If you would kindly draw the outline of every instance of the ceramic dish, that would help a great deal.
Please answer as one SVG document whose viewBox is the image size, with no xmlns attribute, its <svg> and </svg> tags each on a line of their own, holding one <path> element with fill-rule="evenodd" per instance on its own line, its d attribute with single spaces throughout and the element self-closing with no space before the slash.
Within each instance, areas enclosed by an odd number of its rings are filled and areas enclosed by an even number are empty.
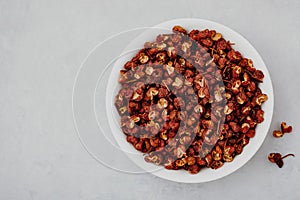
<svg viewBox="0 0 300 200">
<path fill-rule="evenodd" d="M 191 19 L 178 19 L 167 21 L 157 25 L 153 29 L 146 31 L 130 43 L 123 51 L 126 52 L 126 56 L 120 57 L 115 63 L 107 85 L 106 100 L 106 109 L 109 125 L 116 140 L 119 145 L 133 162 L 141 168 L 159 177 L 169 180 L 178 182 L 193 183 L 207 182 L 221 178 L 232 173 L 243 166 L 245 164 L 254 156 L 262 144 L 268 132 L 272 120 L 274 100 L 272 84 L 269 73 L 261 57 L 254 47 L 243 37 L 240 34 L 225 26 L 211 21 L 200 19 Z M 117 112 L 113 104 L 116 93 L 120 87 L 118 81 L 119 75 L 119 71 L 123 66 L 126 61 L 133 57 L 136 52 L 134 50 L 143 48 L 144 41 L 153 41 L 159 33 L 170 33 L 174 25 L 179 25 L 183 27 L 187 30 L 198 29 L 213 29 L 222 34 L 225 39 L 235 43 L 233 48 L 241 53 L 244 57 L 252 59 L 254 66 L 258 69 L 262 70 L 265 76 L 264 82 L 260 84 L 261 90 L 268 95 L 269 99 L 263 104 L 262 108 L 265 112 L 264 116 L 265 120 L 256 127 L 256 136 L 250 140 L 249 144 L 244 149 L 242 154 L 235 157 L 233 161 L 229 163 L 225 163 L 224 166 L 216 170 L 210 169 L 201 170 L 198 174 L 192 175 L 184 170 L 167 170 L 162 167 L 145 162 L 143 154 L 139 152 L 133 153 L 127 153 L 130 152 L 134 152 L 135 149 L 129 144 L 120 128 L 119 117 Z"/>
</svg>

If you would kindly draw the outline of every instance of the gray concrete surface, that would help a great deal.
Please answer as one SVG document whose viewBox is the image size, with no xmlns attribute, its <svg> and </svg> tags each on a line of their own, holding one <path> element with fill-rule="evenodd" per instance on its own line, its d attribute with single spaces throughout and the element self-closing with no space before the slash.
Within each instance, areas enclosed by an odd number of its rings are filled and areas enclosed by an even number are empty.
<svg viewBox="0 0 300 200">
<path fill-rule="evenodd" d="M 300 118 L 299 94 L 300 78 L 299 56 L 300 48 L 300 1 L 295 0 L 285 1 L 275 0 L 229 1 L 199 1 L 193 0 L 153 1 L 139 0 L 125 1 L 67 0 L 63 1 L 55 0 L 0 0 L 0 138 L 0 199 L 6 200 L 19 199 L 73 199 L 87 199 L 91 200 L 102 199 L 162 199 L 282 199 L 293 200 L 300 199 L 299 181 L 300 175 Z M 90 50 L 97 44 L 112 34 L 131 28 L 154 25 L 166 20 L 185 17 L 209 19 L 224 24 L 239 32 L 249 40 L 260 53 L 269 69 L 273 83 L 275 95 L 275 107 L 271 130 L 277 128 L 280 121 L 285 120 L 294 126 L 294 133 L 280 139 L 274 139 L 270 132 L 257 154 L 243 167 L 236 172 L 220 180 L 202 184 L 185 184 L 166 181 L 149 174 L 133 175 L 117 172 L 100 165 L 85 151 L 76 135 L 72 118 L 71 99 L 73 83 L 80 64 Z M 268 162 L 266 158 L 267 154 L 274 151 L 285 153 L 293 152 L 297 157 L 287 159 L 284 168 L 280 169 Z"/>
</svg>

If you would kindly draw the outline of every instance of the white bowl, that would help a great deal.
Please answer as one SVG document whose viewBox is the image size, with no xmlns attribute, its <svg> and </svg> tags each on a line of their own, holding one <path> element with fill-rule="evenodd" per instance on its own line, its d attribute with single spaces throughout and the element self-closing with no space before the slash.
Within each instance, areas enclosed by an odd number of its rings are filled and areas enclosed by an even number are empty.
<svg viewBox="0 0 300 200">
<path fill-rule="evenodd" d="M 155 26 L 155 28 L 145 32 L 138 37 L 127 46 L 123 52 L 130 52 L 123 56 L 114 64 L 107 87 L 106 100 L 106 110 L 110 127 L 115 138 L 120 147 L 133 162 L 141 168 L 161 178 L 177 182 L 194 183 L 207 182 L 221 178 L 234 172 L 248 162 L 258 150 L 262 144 L 268 132 L 271 122 L 273 113 L 274 99 L 271 79 L 268 71 L 261 57 L 254 47 L 243 37 L 239 34 L 231 29 L 225 26 L 211 21 L 200 19 L 184 18 L 186 19 L 177 19 L 164 22 Z M 265 112 L 264 117 L 265 118 L 264 122 L 258 125 L 256 129 L 256 133 L 255 137 L 251 139 L 248 145 L 244 149 L 242 154 L 235 157 L 233 161 L 229 163 L 225 163 L 222 167 L 216 170 L 210 169 L 203 169 L 198 174 L 192 175 L 184 170 L 167 170 L 162 167 L 156 166 L 150 163 L 145 162 L 143 154 L 136 151 L 131 144 L 127 143 L 125 135 L 121 132 L 119 121 L 118 122 L 119 117 L 115 109 L 112 113 L 112 107 L 114 107 L 111 102 L 114 102 L 116 91 L 121 88 L 118 83 L 119 71 L 123 66 L 125 62 L 135 55 L 135 51 L 130 53 L 131 50 L 142 49 L 145 41 L 153 41 L 159 33 L 170 33 L 174 25 L 180 25 L 189 31 L 193 29 L 213 29 L 221 33 L 226 40 L 229 40 L 235 44 L 233 48 L 241 53 L 245 58 L 251 58 L 255 67 L 263 71 L 265 76 L 264 82 L 260 84 L 261 90 L 268 95 L 269 99 L 264 103 L 262 107 Z"/>
</svg>

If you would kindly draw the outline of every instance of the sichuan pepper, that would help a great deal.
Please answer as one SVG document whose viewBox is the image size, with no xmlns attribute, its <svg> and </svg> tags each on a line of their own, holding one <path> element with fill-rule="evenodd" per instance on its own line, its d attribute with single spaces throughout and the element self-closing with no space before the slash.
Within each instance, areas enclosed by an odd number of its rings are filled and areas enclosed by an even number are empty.
<svg viewBox="0 0 300 200">
<path fill-rule="evenodd" d="M 286 133 L 291 133 L 292 131 L 292 126 L 289 126 L 285 123 L 287 122 L 282 122 L 281 125 L 281 131 L 279 130 L 274 130 L 273 132 L 273 136 L 277 138 L 281 137 Z"/>
<path fill-rule="evenodd" d="M 158 35 L 155 41 L 145 43 L 144 47 L 131 60 L 126 63 L 120 73 L 119 81 L 121 88 L 116 96 L 115 105 L 121 117 L 121 127 L 129 142 L 139 151 L 146 153 L 145 161 L 164 166 L 167 169 L 174 170 L 183 169 L 194 175 L 204 168 L 218 169 L 223 166 L 225 162 L 232 162 L 234 157 L 242 153 L 243 149 L 249 142 L 250 138 L 254 137 L 256 125 L 264 121 L 264 112 L 260 106 L 268 99 L 267 95 L 263 94 L 259 87 L 264 77 L 263 72 L 255 68 L 251 59 L 245 58 L 237 51 L 232 48 L 232 43 L 224 39 L 222 35 L 214 30 L 193 30 L 189 32 L 180 26 L 173 26 L 173 34 L 164 34 Z"/>
<path fill-rule="evenodd" d="M 286 122 L 282 122 L 281 125 L 281 131 L 284 133 L 291 133 L 292 131 L 292 126 L 287 126 Z"/>
<path fill-rule="evenodd" d="M 283 156 L 279 153 L 270 153 L 268 157 L 269 161 L 273 163 L 276 163 L 279 168 L 282 168 L 284 164 L 283 159 L 285 159 L 287 157 L 291 156 L 295 157 L 295 155 L 293 154 L 288 154 L 282 157 Z"/>
</svg>

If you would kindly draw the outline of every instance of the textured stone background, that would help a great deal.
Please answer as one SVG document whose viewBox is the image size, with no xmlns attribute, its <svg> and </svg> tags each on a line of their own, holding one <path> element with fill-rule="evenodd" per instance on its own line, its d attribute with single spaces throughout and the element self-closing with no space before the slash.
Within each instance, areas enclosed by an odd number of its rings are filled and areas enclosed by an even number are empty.
<svg viewBox="0 0 300 200">
<path fill-rule="evenodd" d="M 213 0 L 209 1 L 189 0 L 155 1 L 137 0 L 128 1 L 70 0 L 61 1 L 57 0 L 0 0 L 0 145 L 0 199 L 8 200 L 13 199 L 90 199 L 195 199 L 300 199 L 299 185 L 300 171 L 300 121 L 299 116 L 300 110 L 299 101 L 300 69 L 299 64 L 300 36 L 300 1 L 295 0 L 285 1 L 280 0 L 224 1 Z M 154 25 L 166 20 L 184 17 L 191 17 L 208 19 L 224 24 L 238 31 L 249 40 L 260 53 L 269 69 L 273 83 L 275 95 L 275 108 L 271 130 L 277 127 L 280 120 L 285 120 L 294 125 L 294 133 L 280 139 L 273 139 L 270 132 L 257 154 L 243 167 L 236 172 L 220 180 L 203 184 L 184 184 L 165 181 L 150 174 L 136 175 L 123 174 L 104 167 L 95 161 L 83 148 L 76 135 L 73 123 L 71 105 L 72 86 L 80 64 L 92 47 L 112 34 L 131 28 Z M 270 151 L 278 151 L 283 153 L 294 152 L 297 157 L 287 159 L 284 168 L 280 169 L 267 162 L 266 157 Z"/>
</svg>

